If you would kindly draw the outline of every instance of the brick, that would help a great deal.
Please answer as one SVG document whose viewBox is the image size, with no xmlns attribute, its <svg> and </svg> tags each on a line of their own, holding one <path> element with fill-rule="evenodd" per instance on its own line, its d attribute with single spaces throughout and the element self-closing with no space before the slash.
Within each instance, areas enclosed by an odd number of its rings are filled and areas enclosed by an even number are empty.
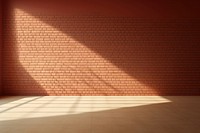
<svg viewBox="0 0 200 133">
<path fill-rule="evenodd" d="M 108 95 L 117 96 L 121 95 L 126 96 L 134 95 L 138 96 L 143 95 L 200 95 L 200 72 L 198 59 L 200 58 L 199 49 L 200 37 L 200 19 L 191 19 L 187 18 L 181 19 L 177 18 L 171 19 L 149 19 L 129 17 L 102 16 L 94 15 L 76 15 L 72 16 L 63 14 L 62 16 L 56 15 L 51 15 L 15 9 L 13 14 L 7 15 L 4 20 L 5 34 L 3 52 L 3 86 L 5 94 L 14 95 Z"/>
</svg>

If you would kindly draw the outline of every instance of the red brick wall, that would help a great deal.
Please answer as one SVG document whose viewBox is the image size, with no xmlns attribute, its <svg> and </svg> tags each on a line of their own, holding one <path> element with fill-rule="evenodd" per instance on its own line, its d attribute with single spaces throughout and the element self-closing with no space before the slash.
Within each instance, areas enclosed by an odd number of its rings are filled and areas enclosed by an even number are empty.
<svg viewBox="0 0 200 133">
<path fill-rule="evenodd" d="M 90 3 L 73 2 L 64 4 L 56 2 L 43 3 L 30 2 L 28 3 L 11 0 L 7 5 L 6 14 L 4 20 L 5 36 L 3 52 L 3 83 L 4 93 L 8 95 L 200 95 L 200 75 L 199 60 L 200 56 L 199 52 L 200 48 L 200 18 L 196 12 L 198 9 L 195 4 L 187 3 L 170 2 L 153 4 L 147 1 L 131 3 L 122 3 L 118 1 L 109 3 L 102 2 Z M 188 6 L 190 10 L 185 11 Z"/>
<path fill-rule="evenodd" d="M 2 94 L 2 78 L 1 80 L 2 76 L 2 70 L 1 72 L 2 66 L 2 47 L 3 41 L 2 34 L 3 36 L 2 31 L 3 33 L 2 24 L 2 13 L 3 15 L 2 10 L 2 1 L 0 1 L 0 97 Z"/>
</svg>

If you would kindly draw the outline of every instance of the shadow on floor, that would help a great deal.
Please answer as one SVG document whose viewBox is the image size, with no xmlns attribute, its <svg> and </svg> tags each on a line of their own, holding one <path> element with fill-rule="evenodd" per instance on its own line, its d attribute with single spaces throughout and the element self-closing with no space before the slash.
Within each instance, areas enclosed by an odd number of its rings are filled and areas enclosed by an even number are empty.
<svg viewBox="0 0 200 133">
<path fill-rule="evenodd" d="M 11 102 L 13 102 L 21 99 L 23 97 L 16 97 L 16 96 L 12 98 L 11 96 L 1 96 L 0 99 L 0 105 L 7 104 Z M 6 99 L 9 98 L 9 102 L 8 100 L 4 100 Z"/>
</svg>

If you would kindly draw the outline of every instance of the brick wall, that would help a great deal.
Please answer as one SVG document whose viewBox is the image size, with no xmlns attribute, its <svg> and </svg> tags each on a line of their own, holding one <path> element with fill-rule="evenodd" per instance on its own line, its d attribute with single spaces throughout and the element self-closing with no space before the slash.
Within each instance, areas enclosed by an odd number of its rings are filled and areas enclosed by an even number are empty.
<svg viewBox="0 0 200 133">
<path fill-rule="evenodd" d="M 1 57 L 2 53 L 2 47 L 3 41 L 2 34 L 3 36 L 2 31 L 3 31 L 2 26 L 2 13 L 3 15 L 2 10 L 2 1 L 0 1 L 0 97 L 2 94 L 2 79 L 1 81 L 2 75 L 2 70 L 1 72 L 2 66 L 2 55 Z"/>
<path fill-rule="evenodd" d="M 178 18 L 176 15 L 171 17 L 152 17 L 155 12 L 150 13 L 151 17 L 146 17 L 148 10 L 141 15 L 140 13 L 133 16 L 130 12 L 118 15 L 117 10 L 113 9 L 112 12 L 99 12 L 87 6 L 82 9 L 80 5 L 78 6 L 79 12 L 74 13 L 74 8 L 65 12 L 60 8 L 56 8 L 63 12 L 51 10 L 44 10 L 44 6 L 35 8 L 30 5 L 24 4 L 20 6 L 11 1 L 7 7 L 4 22 L 5 33 L 3 52 L 3 83 L 4 93 L 8 95 L 200 95 L 200 75 L 199 60 L 200 56 L 199 52 L 200 37 L 200 19 L 196 17 L 189 18 L 185 17 Z"/>
</svg>

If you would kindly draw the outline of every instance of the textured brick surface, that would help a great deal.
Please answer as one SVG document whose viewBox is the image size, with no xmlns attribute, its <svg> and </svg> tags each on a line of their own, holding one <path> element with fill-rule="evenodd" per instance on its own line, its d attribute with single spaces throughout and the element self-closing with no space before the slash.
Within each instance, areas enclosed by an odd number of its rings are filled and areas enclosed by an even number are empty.
<svg viewBox="0 0 200 133">
<path fill-rule="evenodd" d="M 5 36 L 3 51 L 3 86 L 5 94 L 16 95 L 200 95 L 200 89 L 199 48 L 200 42 L 200 19 L 195 18 L 163 19 L 125 17 L 115 16 L 83 15 L 56 15 L 28 10 L 20 9 L 14 9 L 8 13 L 4 20 Z"/>
<path fill-rule="evenodd" d="M 1 72 L 2 66 L 2 49 L 3 39 L 2 37 L 3 33 L 2 35 L 3 30 L 2 27 L 3 29 L 2 24 L 2 14 L 3 16 L 2 9 L 2 1 L 0 1 L 0 95 L 2 95 L 2 79 L 1 81 L 2 75 L 2 70 Z"/>
</svg>

